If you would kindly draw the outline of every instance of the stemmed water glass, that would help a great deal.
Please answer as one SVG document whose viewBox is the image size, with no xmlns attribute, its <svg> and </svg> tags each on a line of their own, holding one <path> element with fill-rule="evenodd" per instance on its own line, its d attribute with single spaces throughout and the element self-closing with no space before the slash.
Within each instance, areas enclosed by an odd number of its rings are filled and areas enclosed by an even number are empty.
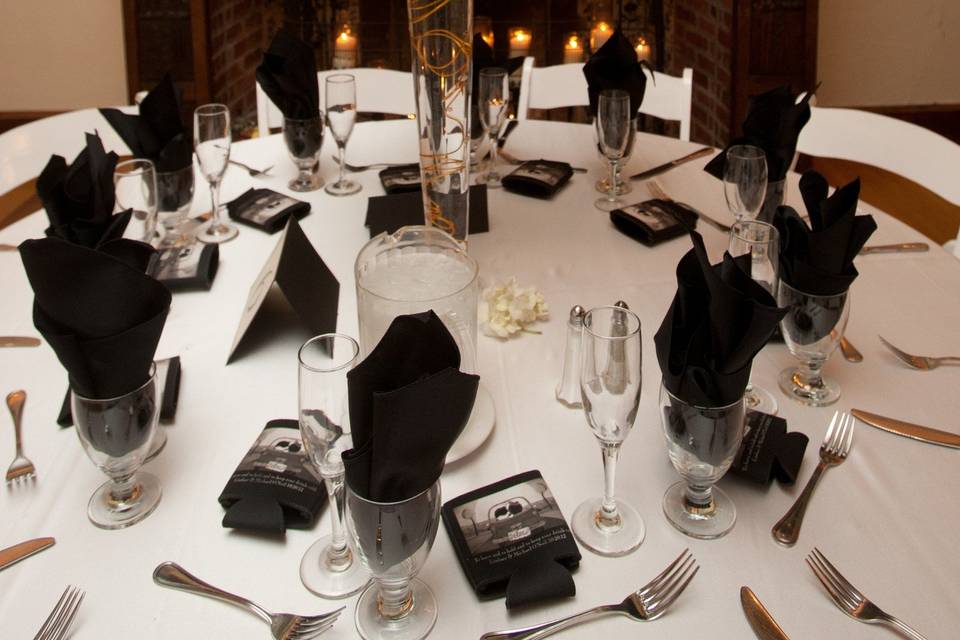
<svg viewBox="0 0 960 640">
<path fill-rule="evenodd" d="M 345 146 L 352 132 L 356 117 L 356 85 L 354 76 L 349 74 L 336 74 L 327 77 L 325 81 L 325 101 L 327 122 L 338 148 L 339 160 L 339 177 L 337 181 L 324 187 L 327 193 L 336 196 L 344 196 L 356 193 L 361 190 L 361 184 L 345 178 Z"/>
<path fill-rule="evenodd" d="M 318 190 L 324 185 L 324 181 L 319 172 L 320 154 L 323 138 L 323 116 L 319 111 L 316 116 L 309 118 L 283 118 L 283 137 L 288 153 L 298 170 L 297 175 L 289 181 L 288 186 L 291 190 L 298 192 L 308 192 Z"/>
<path fill-rule="evenodd" d="M 643 542 L 645 526 L 639 514 L 632 506 L 614 496 L 616 466 L 622 444 L 631 431 L 637 413 L 641 390 L 641 353 L 640 319 L 632 312 L 617 305 L 593 308 L 584 316 L 582 333 L 580 385 L 583 408 L 588 423 L 599 443 L 603 454 L 604 480 L 603 497 L 589 499 L 576 508 L 571 521 L 573 534 L 583 546 L 603 556 L 621 556 L 633 551 Z"/>
<path fill-rule="evenodd" d="M 228 241 L 236 237 L 238 230 L 234 224 L 222 218 L 220 211 L 220 185 L 229 161 L 231 138 L 230 111 L 224 104 L 206 104 L 197 108 L 194 113 L 194 147 L 201 173 L 209 183 L 211 196 L 211 219 L 197 228 L 197 240 L 208 243 L 219 243 Z"/>
<path fill-rule="evenodd" d="M 600 150 L 609 163 L 609 188 L 608 195 L 595 201 L 595 206 L 602 211 L 610 211 L 622 207 L 624 203 L 616 194 L 618 164 L 624 157 L 627 149 L 632 145 L 634 134 L 630 110 L 630 98 L 627 92 L 620 90 L 603 90 L 599 97 L 596 125 Z"/>
<path fill-rule="evenodd" d="M 733 256 L 749 255 L 750 259 L 750 276 L 768 291 L 775 300 L 777 295 L 779 264 L 779 235 L 777 229 L 768 223 L 755 220 L 738 220 L 731 229 L 728 247 L 728 252 Z M 778 409 L 777 401 L 768 390 L 749 383 L 746 388 L 744 400 L 747 409 L 775 415 Z"/>
<path fill-rule="evenodd" d="M 303 583 L 312 593 L 329 598 L 342 598 L 357 592 L 369 582 L 370 575 L 354 557 L 348 545 L 343 525 L 345 503 L 344 488 L 344 467 L 341 454 L 352 446 L 348 407 L 347 373 L 358 361 L 359 346 L 351 337 L 338 334 L 323 334 L 306 341 L 299 350 L 299 425 L 305 448 L 313 464 L 324 480 L 331 507 L 332 533 L 317 540 L 306 552 L 301 561 L 300 574 Z"/>
<path fill-rule="evenodd" d="M 755 219 L 763 204 L 767 187 L 767 165 L 765 152 L 758 147 L 747 145 L 734 145 L 726 153 L 723 183 L 725 196 L 728 208 L 738 221 L 744 218 Z"/>
<path fill-rule="evenodd" d="M 491 188 L 497 188 L 501 186 L 501 177 L 497 169 L 498 149 L 498 140 L 500 132 L 506 118 L 509 101 L 509 89 L 507 70 L 496 67 L 481 69 L 478 90 L 478 107 L 480 119 L 484 131 L 490 140 L 490 158 L 488 171 L 480 177 L 479 184 L 485 184 Z"/>
<path fill-rule="evenodd" d="M 146 159 L 133 159 L 117 164 L 113 176 L 115 196 L 115 211 L 131 209 L 132 213 L 125 235 L 150 244 L 157 244 L 158 197 L 155 166 L 151 161 Z"/>
</svg>

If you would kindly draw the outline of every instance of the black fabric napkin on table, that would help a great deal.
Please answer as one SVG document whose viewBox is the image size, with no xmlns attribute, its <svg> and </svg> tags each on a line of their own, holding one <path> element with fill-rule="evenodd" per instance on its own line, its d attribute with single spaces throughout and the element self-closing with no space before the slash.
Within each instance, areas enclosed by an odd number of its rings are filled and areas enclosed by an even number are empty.
<svg viewBox="0 0 960 640">
<path fill-rule="evenodd" d="M 57 237 L 72 243 L 94 248 L 105 242 L 122 237 L 131 215 L 130 210 L 114 214 L 115 196 L 113 181 L 113 174 L 118 158 L 115 152 L 106 153 L 98 135 L 87 133 L 86 146 L 69 166 L 60 155 L 53 155 L 38 177 L 36 183 L 37 194 L 45 209 L 50 225 L 45 232 L 47 236 Z"/>
<path fill-rule="evenodd" d="M 406 192 L 369 197 L 365 222 L 370 231 L 370 236 L 374 237 L 383 232 L 392 233 L 404 225 L 423 225 L 425 220 L 422 195 L 419 189 L 414 192 Z M 486 185 L 472 185 L 469 192 L 469 213 L 468 234 L 475 234 L 489 231 L 489 224 Z"/>
<path fill-rule="evenodd" d="M 171 293 L 160 283 L 143 272 L 154 251 L 151 246 L 136 241 L 123 239 L 109 242 L 99 251 L 66 242 L 56 237 L 24 241 L 18 249 L 35 296 L 33 312 L 34 324 L 50 345 L 69 374 L 71 389 L 88 398 L 110 398 L 125 394 L 146 383 L 171 302 Z"/>
<path fill-rule="evenodd" d="M 800 181 L 800 189 L 810 220 L 810 227 L 795 210 L 788 206 L 780 206 L 774 216 L 773 223 L 778 230 L 780 238 L 780 279 L 795 289 L 811 295 L 826 296 L 840 294 L 848 289 L 858 274 L 853 261 L 878 225 L 871 215 L 856 216 L 861 182 L 857 178 L 828 196 L 829 186 L 826 179 L 816 171 L 806 171 Z"/>
<path fill-rule="evenodd" d="M 787 432 L 787 422 L 783 418 L 751 410 L 746 417 L 746 431 L 739 450 L 730 468 L 731 472 L 758 484 L 767 485 L 775 479 L 782 484 L 793 485 L 797 478 L 809 437 L 800 432 Z"/>
<path fill-rule="evenodd" d="M 596 118 L 600 93 L 605 90 L 618 89 L 626 91 L 630 97 L 630 113 L 635 116 L 643 101 L 647 79 L 642 67 L 649 66 L 645 61 L 639 61 L 636 51 L 619 27 L 598 50 L 584 63 L 583 72 L 588 84 L 590 113 Z"/>
<path fill-rule="evenodd" d="M 809 100 L 814 96 L 811 90 L 797 103 L 797 97 L 788 86 L 782 86 L 749 98 L 748 113 L 742 125 L 742 135 L 734 139 L 722 152 L 717 154 L 703 169 L 718 179 L 723 180 L 726 160 L 726 153 L 729 148 L 736 145 L 749 145 L 758 147 L 765 150 L 769 182 L 778 182 L 784 179 L 793 161 L 800 132 L 810 118 Z"/>
<path fill-rule="evenodd" d="M 298 119 L 310 119 L 319 117 L 319 93 L 315 55 L 313 48 L 286 29 L 281 29 L 275 36 L 256 71 L 256 80 L 271 100 L 287 118 Z"/>
</svg>

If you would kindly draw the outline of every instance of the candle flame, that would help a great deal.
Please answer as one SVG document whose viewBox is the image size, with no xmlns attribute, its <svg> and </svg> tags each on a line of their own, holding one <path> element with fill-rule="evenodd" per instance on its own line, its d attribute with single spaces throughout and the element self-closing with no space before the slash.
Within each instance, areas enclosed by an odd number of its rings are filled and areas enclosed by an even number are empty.
<svg viewBox="0 0 960 640">
<path fill-rule="evenodd" d="M 597 29 L 602 32 L 606 32 L 610 28 L 608 24 L 604 22 L 600 22 L 597 26 Z"/>
<path fill-rule="evenodd" d="M 572 49 L 580 49 L 580 44 L 578 36 L 573 35 L 569 37 L 567 44 L 567 48 Z"/>
</svg>

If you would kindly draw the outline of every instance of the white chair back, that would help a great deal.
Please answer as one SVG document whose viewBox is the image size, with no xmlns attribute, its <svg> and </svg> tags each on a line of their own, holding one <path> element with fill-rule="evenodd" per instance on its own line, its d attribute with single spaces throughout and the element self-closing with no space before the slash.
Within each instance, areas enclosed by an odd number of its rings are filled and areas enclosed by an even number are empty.
<svg viewBox="0 0 960 640">
<path fill-rule="evenodd" d="M 416 114 L 413 77 L 411 72 L 404 72 L 386 69 L 368 68 L 327 70 L 318 72 L 318 79 L 320 98 L 320 109 L 324 109 L 324 96 L 325 80 L 327 76 L 342 73 L 353 75 L 356 79 L 357 89 L 357 112 L 403 115 Z M 269 135 L 270 129 L 281 127 L 283 119 L 282 114 L 262 89 L 258 82 L 256 87 L 258 132 L 260 136 Z"/>
<path fill-rule="evenodd" d="M 535 68 L 533 57 L 527 57 L 523 64 L 517 112 L 518 120 L 528 119 L 530 109 L 549 109 L 562 107 L 587 106 L 589 101 L 586 79 L 583 74 L 583 63 L 574 63 Z M 688 142 L 690 138 L 693 79 L 693 69 L 685 68 L 679 77 L 661 73 L 644 70 L 648 80 L 643 102 L 639 109 L 641 113 L 667 120 L 679 121 L 680 127 L 680 139 Z"/>
</svg>

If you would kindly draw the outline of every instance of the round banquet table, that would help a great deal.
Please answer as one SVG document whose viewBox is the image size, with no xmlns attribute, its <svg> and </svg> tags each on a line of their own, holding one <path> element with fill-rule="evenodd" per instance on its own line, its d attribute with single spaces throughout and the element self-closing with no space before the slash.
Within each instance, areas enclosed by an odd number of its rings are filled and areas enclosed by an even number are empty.
<svg viewBox="0 0 960 640">
<path fill-rule="evenodd" d="M 810 506 L 798 544 L 789 550 L 774 543 L 769 531 L 795 499 L 818 461 L 818 447 L 834 410 L 854 407 L 956 432 L 960 406 L 960 368 L 910 371 L 879 344 L 878 333 L 913 352 L 934 354 L 960 350 L 960 262 L 934 244 L 928 253 L 860 257 L 847 336 L 865 354 L 863 364 L 850 364 L 835 353 L 824 369 L 842 384 L 842 398 L 834 408 L 806 408 L 784 397 L 775 384 L 778 372 L 794 362 L 783 344 L 770 344 L 755 358 L 753 381 L 774 392 L 790 428 L 811 438 L 796 486 L 761 486 L 726 476 L 720 484 L 736 501 L 739 519 L 729 536 L 713 541 L 691 540 L 674 529 L 661 514 L 661 496 L 678 477 L 667 458 L 656 408 L 660 377 L 652 339 L 676 290 L 674 267 L 691 244 L 684 236 L 650 249 L 615 231 L 606 214 L 593 208 L 595 180 L 605 174 L 587 125 L 526 121 L 518 127 L 505 147 L 518 157 L 564 160 L 588 168 L 548 202 L 490 189 L 490 232 L 471 236 L 468 248 L 480 263 L 482 285 L 513 276 L 543 291 L 552 313 L 536 334 L 503 341 L 481 335 L 479 343 L 480 374 L 496 405 L 496 429 L 477 451 L 445 469 L 442 479 L 444 500 L 527 469 L 540 469 L 568 519 L 581 501 L 602 491 L 601 455 L 582 412 L 565 408 L 553 398 L 563 358 L 567 314 L 572 305 L 596 306 L 624 299 L 642 320 L 644 382 L 640 410 L 618 466 L 617 489 L 646 519 L 647 537 L 638 551 L 618 559 L 601 558 L 586 550 L 576 575 L 577 597 L 509 613 L 502 599 L 480 602 L 467 584 L 443 527 L 421 575 L 437 596 L 441 613 L 431 638 L 477 638 L 484 632 L 530 624 L 624 598 L 689 546 L 702 569 L 668 614 L 649 625 L 614 616 L 563 632 L 568 639 L 601 637 L 741 639 L 752 636 L 739 604 L 739 586 L 750 585 L 790 636 L 798 638 L 881 638 L 892 634 L 857 622 L 838 612 L 803 560 L 816 545 L 868 596 L 933 639 L 955 637 L 960 608 L 957 496 L 960 452 L 901 438 L 858 424 L 849 461 L 826 474 Z M 56 536 L 57 546 L 0 573 L 0 626 L 3 638 L 32 638 L 67 583 L 86 589 L 73 639 L 268 638 L 266 625 L 240 609 L 155 586 L 150 575 L 159 563 L 172 559 L 211 583 L 252 598 L 270 610 L 316 613 L 347 606 L 339 622 L 323 638 L 358 638 L 353 621 L 354 597 L 341 602 L 320 600 L 303 588 L 297 572 L 304 550 L 330 527 L 326 509 L 313 530 L 289 530 L 284 537 L 255 536 L 223 528 L 217 495 L 268 419 L 297 416 L 296 351 L 306 332 L 280 305 L 269 311 L 273 326 L 228 367 L 225 362 L 249 288 L 278 238 L 243 226 L 237 239 L 224 245 L 212 291 L 175 294 L 157 357 L 180 355 L 183 369 L 179 407 L 165 451 L 146 468 L 161 479 L 164 499 L 150 517 L 129 529 L 103 532 L 86 520 L 87 499 L 105 478 L 86 457 L 72 431 L 54 423 L 67 385 L 65 373 L 49 347 L 0 350 L 0 390 L 25 389 L 24 448 L 39 470 L 35 485 L 0 489 L 0 548 L 39 536 Z M 353 260 L 369 234 L 363 223 L 368 196 L 383 194 L 376 170 L 352 175 L 364 185 L 359 195 L 337 199 L 322 192 L 293 195 L 313 205 L 301 226 L 341 284 L 338 331 L 357 336 Z M 416 130 L 411 120 L 359 123 L 347 147 L 350 163 L 416 161 Z M 255 180 L 236 167 L 228 169 L 221 194 L 226 202 L 253 185 L 284 191 L 294 172 L 279 135 L 234 144 L 232 157 L 256 167 L 275 166 L 271 177 Z M 32 294 L 17 253 L 0 253 L 1 335 L 37 335 L 31 320 Z M 702 171 L 701 159 L 658 177 L 666 192 L 729 224 L 720 183 Z M 624 173 L 628 175 L 693 151 L 694 144 L 642 133 Z M 863 204 L 880 224 L 870 243 L 926 240 L 904 224 Z M 41 236 L 47 220 L 40 212 L 0 231 L 0 243 Z M 715 262 L 726 247 L 726 235 L 702 223 L 698 227 Z M 0 424 L 0 465 L 13 459 L 13 430 L 5 412 Z M 337 177 L 328 135 L 320 164 L 327 182 Z M 198 182 L 193 211 L 209 210 L 207 189 Z M 788 203 L 800 207 L 795 174 L 788 186 Z M 648 198 L 643 184 L 634 184 L 633 201 Z"/>
</svg>

